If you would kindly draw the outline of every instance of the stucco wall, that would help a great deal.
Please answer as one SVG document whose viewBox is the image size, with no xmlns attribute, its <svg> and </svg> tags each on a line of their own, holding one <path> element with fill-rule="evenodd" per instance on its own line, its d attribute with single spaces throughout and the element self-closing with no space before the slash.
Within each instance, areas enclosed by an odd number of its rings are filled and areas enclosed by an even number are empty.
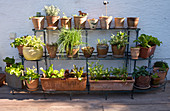
<svg viewBox="0 0 170 111">
<path fill-rule="evenodd" d="M 0 0 L 0 51 L 1 49 L 0 58 L 0 66 L 3 67 L 5 66 L 5 63 L 1 60 L 7 56 L 13 57 L 14 55 L 18 62 L 20 61 L 17 49 L 11 48 L 9 44 L 14 40 L 9 40 L 9 34 L 12 32 L 16 32 L 18 37 L 24 35 L 33 35 L 32 28 L 33 30 L 33 24 L 28 18 L 31 16 L 35 15 L 36 12 L 40 11 L 45 14 L 43 10 L 44 5 L 50 5 L 52 4 L 58 6 L 61 10 L 61 17 L 63 12 L 70 17 L 73 14 L 78 14 L 77 11 L 81 10 L 88 13 L 88 18 L 97 18 L 103 14 L 105 14 L 105 8 L 103 4 L 103 0 Z M 156 37 L 164 43 L 161 46 L 156 48 L 155 54 L 154 59 L 164 60 L 170 64 L 170 59 L 165 58 L 170 58 L 170 53 L 169 51 L 170 47 L 169 43 L 170 41 L 169 37 L 170 35 L 169 31 L 170 27 L 170 13 L 169 15 L 170 6 L 169 8 L 170 0 L 109 0 L 110 4 L 108 6 L 108 15 L 115 17 L 123 17 L 136 16 L 140 17 L 138 28 L 139 26 L 141 29 L 140 34 L 143 33 L 152 35 Z M 90 31 L 88 36 L 90 41 L 89 44 L 92 46 L 96 47 L 97 38 L 103 38 L 110 39 L 111 33 L 117 33 L 110 30 L 108 31 Z M 55 69 L 66 68 L 71 68 L 72 64 L 85 65 L 85 61 L 57 61 L 50 61 L 55 64 Z M 100 61 L 107 66 L 104 67 L 116 66 L 122 66 L 123 61 Z M 50 39 L 55 40 L 57 39 L 57 34 L 55 31 L 54 33 L 50 32 Z M 136 64 L 141 65 L 147 65 L 147 61 L 140 61 Z M 36 64 L 33 62 L 26 62 L 26 66 L 31 66 Z M 135 39 L 135 33 L 131 33 L 131 40 Z M 170 71 L 167 78 L 170 80 Z M 44 66 L 43 61 L 42 61 L 40 66 Z M 153 58 L 152 65 L 155 61 Z M 131 44 L 132 47 L 136 44 Z M 133 64 L 131 67 L 133 68 Z M 112 26 L 113 28 L 113 23 Z"/>
</svg>

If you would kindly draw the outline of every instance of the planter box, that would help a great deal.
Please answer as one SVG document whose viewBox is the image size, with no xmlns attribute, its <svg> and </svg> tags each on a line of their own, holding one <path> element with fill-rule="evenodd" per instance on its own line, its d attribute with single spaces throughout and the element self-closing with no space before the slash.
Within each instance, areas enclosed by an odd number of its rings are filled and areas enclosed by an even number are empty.
<svg viewBox="0 0 170 111">
<path fill-rule="evenodd" d="M 90 83 L 90 90 L 93 91 L 107 91 L 116 90 L 114 91 L 119 90 L 132 90 L 133 88 L 134 82 L 135 82 L 133 78 L 131 77 L 127 77 L 129 78 L 125 81 L 121 80 L 100 80 L 97 81 L 89 79 Z M 114 79 L 114 78 L 116 79 L 116 77 L 111 78 Z"/>
<path fill-rule="evenodd" d="M 140 55 L 138 55 L 142 58 L 146 58 L 145 59 L 152 55 L 153 54 L 154 54 L 156 48 L 156 44 L 155 46 L 153 46 L 149 48 L 140 47 Z"/>
</svg>

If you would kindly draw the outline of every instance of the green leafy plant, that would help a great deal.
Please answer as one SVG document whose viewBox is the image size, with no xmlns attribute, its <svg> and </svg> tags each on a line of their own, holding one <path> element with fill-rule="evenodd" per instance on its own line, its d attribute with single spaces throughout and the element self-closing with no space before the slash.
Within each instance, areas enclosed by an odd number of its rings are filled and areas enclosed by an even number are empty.
<svg viewBox="0 0 170 111">
<path fill-rule="evenodd" d="M 119 50 L 120 48 L 126 46 L 128 43 L 128 37 L 127 33 L 123 32 L 119 31 L 121 32 L 117 32 L 117 35 L 113 35 L 112 33 L 111 39 L 109 41 L 111 45 L 116 45 Z"/>
<path fill-rule="evenodd" d="M 41 76 L 39 74 L 34 71 L 38 70 L 33 66 L 32 70 L 31 68 L 26 68 L 25 75 L 20 77 L 20 80 L 27 80 L 29 84 L 31 80 L 34 80 L 39 78 Z"/>
<path fill-rule="evenodd" d="M 15 47 L 16 49 L 16 47 L 21 45 L 22 46 L 26 43 L 26 39 L 24 39 L 28 36 L 21 36 L 23 37 L 16 38 L 15 37 L 14 42 L 10 43 L 11 47 Z"/>
<path fill-rule="evenodd" d="M 104 40 L 97 39 L 98 42 L 97 45 L 107 45 L 108 47 L 107 40 L 106 39 L 102 39 Z"/>
<path fill-rule="evenodd" d="M 150 74 L 147 70 L 145 66 L 138 67 L 137 65 L 137 69 L 134 69 L 134 73 L 133 71 L 132 75 L 137 78 L 140 76 L 150 76 Z"/>
<path fill-rule="evenodd" d="M 48 16 L 58 16 L 59 12 L 60 14 L 60 9 L 57 7 L 53 5 L 49 6 L 44 6 L 45 12 L 47 17 Z"/>
<path fill-rule="evenodd" d="M 53 64 L 51 64 L 49 68 L 46 70 L 44 70 L 41 66 L 40 70 L 44 73 L 44 77 L 47 78 L 64 78 L 64 74 L 65 70 L 63 69 L 59 70 L 61 71 L 55 70 L 53 68 Z"/>
<path fill-rule="evenodd" d="M 73 68 L 71 74 L 74 74 L 77 79 L 78 77 L 78 81 L 79 79 L 80 81 L 83 74 L 83 71 L 84 67 L 80 67 L 78 71 L 78 67 L 75 66 L 77 65 L 73 65 Z"/>
<path fill-rule="evenodd" d="M 14 64 L 15 62 L 14 55 L 12 58 L 8 57 L 7 57 L 4 59 L 2 60 L 8 64 Z"/>
<path fill-rule="evenodd" d="M 110 73 L 116 77 L 122 80 L 126 81 L 128 76 L 127 68 L 125 67 L 121 68 L 111 68 L 111 69 Z"/>
<path fill-rule="evenodd" d="M 169 68 L 168 64 L 166 62 L 160 61 L 156 61 L 158 62 L 155 62 L 153 67 L 159 67 L 159 69 L 157 70 L 162 71 L 167 71 L 167 68 Z"/>
<path fill-rule="evenodd" d="M 147 46 L 148 48 L 155 45 L 161 46 L 159 45 L 162 44 L 162 41 L 159 41 L 156 37 L 150 36 L 152 35 L 141 34 L 138 38 L 138 40 L 134 40 L 133 42 L 139 42 L 141 46 L 146 48 Z"/>
</svg>

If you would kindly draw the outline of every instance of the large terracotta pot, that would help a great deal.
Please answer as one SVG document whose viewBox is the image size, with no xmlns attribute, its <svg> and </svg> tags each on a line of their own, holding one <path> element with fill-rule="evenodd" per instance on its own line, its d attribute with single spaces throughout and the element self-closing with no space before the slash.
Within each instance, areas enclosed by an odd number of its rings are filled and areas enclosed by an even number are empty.
<svg viewBox="0 0 170 111">
<path fill-rule="evenodd" d="M 96 29 L 96 28 L 98 24 L 98 19 L 93 19 L 95 18 L 91 19 L 88 19 L 88 24 L 89 22 L 90 29 Z"/>
<path fill-rule="evenodd" d="M 67 57 L 70 58 L 74 58 L 78 57 L 79 46 L 75 47 L 73 47 L 72 52 L 70 48 L 68 49 L 66 49 Z"/>
<path fill-rule="evenodd" d="M 71 22 L 72 18 L 62 18 L 60 19 L 61 21 L 61 26 L 62 28 L 71 29 Z"/>
<path fill-rule="evenodd" d="M 45 21 L 44 17 L 32 17 L 32 20 L 35 30 L 43 30 L 44 28 L 44 21 Z"/>
<path fill-rule="evenodd" d="M 120 58 L 124 57 L 125 48 L 127 47 L 120 47 L 120 49 L 118 49 L 116 45 L 112 45 L 112 49 L 113 57 Z"/>
<path fill-rule="evenodd" d="M 127 20 L 128 28 L 137 28 L 138 23 L 139 21 L 139 17 L 127 17 Z"/>
<path fill-rule="evenodd" d="M 26 60 L 38 60 L 42 58 L 43 54 L 43 49 L 36 49 L 32 47 L 23 47 L 23 55 Z"/>
<path fill-rule="evenodd" d="M 19 45 L 21 46 L 17 46 L 17 48 L 20 56 L 21 55 L 22 57 L 23 53 L 23 45 Z"/>
<path fill-rule="evenodd" d="M 115 28 L 124 28 L 124 24 L 125 18 L 119 17 L 114 18 L 115 20 Z"/>
<path fill-rule="evenodd" d="M 86 58 L 90 58 L 91 57 L 94 50 L 94 48 L 92 47 L 84 47 L 80 49 L 82 50 L 84 55 Z"/>
<path fill-rule="evenodd" d="M 151 79 L 150 76 L 140 76 L 137 78 L 135 78 L 135 86 L 137 86 L 137 87 L 142 89 L 149 88 L 150 88 L 150 83 Z"/>
<path fill-rule="evenodd" d="M 108 45 L 97 45 L 97 51 L 98 55 L 96 55 L 100 58 L 104 58 L 108 56 L 107 55 L 109 47 Z"/>
<path fill-rule="evenodd" d="M 74 23 L 75 29 L 85 29 L 86 19 L 87 21 L 87 16 L 74 16 Z"/>
<path fill-rule="evenodd" d="M 140 52 L 140 48 L 131 48 L 131 58 L 134 59 L 138 59 L 139 54 Z"/>
<path fill-rule="evenodd" d="M 47 46 L 48 53 L 50 58 L 55 58 L 56 57 L 57 49 L 58 47 L 55 45 L 51 45 L 47 44 L 46 46 Z"/>
<path fill-rule="evenodd" d="M 103 17 L 99 17 L 101 28 L 102 29 L 109 29 L 111 25 L 112 20 L 112 16 L 101 16 Z"/>
<path fill-rule="evenodd" d="M 49 27 L 55 26 L 53 27 L 58 27 L 59 20 L 60 16 L 46 16 L 47 23 Z"/>
<path fill-rule="evenodd" d="M 154 54 L 156 47 L 156 45 L 153 46 L 149 48 L 140 47 L 140 52 L 139 56 L 142 58 L 146 59 L 147 58 L 153 54 Z"/>
<path fill-rule="evenodd" d="M 39 83 L 39 79 L 34 79 L 36 80 L 31 80 L 28 84 L 28 81 L 26 79 L 27 90 L 32 91 L 36 91 L 38 88 Z"/>
</svg>

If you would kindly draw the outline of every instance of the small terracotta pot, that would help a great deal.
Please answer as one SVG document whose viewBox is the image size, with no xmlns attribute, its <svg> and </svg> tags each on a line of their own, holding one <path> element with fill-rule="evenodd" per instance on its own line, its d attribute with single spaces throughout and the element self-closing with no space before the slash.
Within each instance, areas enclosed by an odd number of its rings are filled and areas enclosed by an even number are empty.
<svg viewBox="0 0 170 111">
<path fill-rule="evenodd" d="M 137 28 L 138 23 L 139 21 L 139 17 L 127 17 L 127 20 L 128 28 Z"/>
<path fill-rule="evenodd" d="M 86 58 L 90 58 L 91 57 L 94 50 L 94 48 L 92 47 L 84 47 L 80 49 L 82 50 L 84 55 Z"/>
<path fill-rule="evenodd" d="M 124 24 L 125 18 L 119 17 L 113 19 L 115 19 L 115 28 L 124 28 Z"/>
<path fill-rule="evenodd" d="M 109 29 L 111 25 L 112 20 L 112 16 L 102 16 L 104 17 L 99 17 L 101 28 L 102 29 Z"/>
<path fill-rule="evenodd" d="M 36 49 L 32 47 L 23 47 L 23 55 L 26 60 L 38 60 L 42 58 L 43 54 L 43 49 Z"/>
<path fill-rule="evenodd" d="M 78 47 L 73 47 L 72 52 L 70 48 L 68 49 L 66 49 L 67 57 L 70 58 L 74 58 L 78 57 L 78 55 L 79 47 L 77 46 Z"/>
<path fill-rule="evenodd" d="M 97 45 L 97 50 L 98 56 L 97 54 L 98 58 L 103 58 L 107 57 L 107 55 L 109 47 L 108 45 Z"/>
<path fill-rule="evenodd" d="M 44 21 L 45 21 L 44 17 L 32 17 L 32 20 L 35 30 L 43 30 L 44 28 Z"/>
<path fill-rule="evenodd" d="M 140 48 L 131 48 L 131 58 L 134 59 L 138 59 L 139 54 L 140 52 Z"/>
<path fill-rule="evenodd" d="M 135 78 L 135 84 L 137 87 L 144 88 L 149 88 L 150 87 L 150 83 L 151 79 L 150 76 L 140 76 L 137 78 Z"/>
<path fill-rule="evenodd" d="M 146 59 L 147 58 L 153 54 L 154 54 L 156 47 L 156 45 L 153 46 L 149 48 L 140 47 L 140 52 L 139 56 L 142 58 Z"/>
<path fill-rule="evenodd" d="M 86 19 L 87 21 L 87 16 L 74 16 L 74 23 L 75 29 L 85 29 Z"/>
<path fill-rule="evenodd" d="M 36 80 L 32 80 L 28 83 L 27 79 L 26 81 L 25 79 L 26 82 L 27 88 L 28 86 L 27 90 L 32 91 L 36 91 L 38 89 L 39 79 L 34 79 Z"/>
<path fill-rule="evenodd" d="M 96 28 L 98 24 L 98 19 L 93 19 L 95 18 L 91 19 L 88 19 L 88 24 L 89 22 L 90 29 L 96 29 Z"/>
<path fill-rule="evenodd" d="M 60 19 L 61 21 L 61 26 L 62 28 L 71 29 L 71 22 L 72 18 L 62 18 Z"/>
<path fill-rule="evenodd" d="M 22 57 L 23 53 L 23 45 L 19 45 L 21 46 L 17 46 L 17 48 L 20 56 L 21 55 Z"/>
<path fill-rule="evenodd" d="M 48 44 L 46 45 L 47 47 L 48 53 L 50 58 L 55 58 L 56 56 L 58 46 L 54 45 L 50 45 Z"/>
<path fill-rule="evenodd" d="M 121 58 L 124 57 L 125 48 L 127 47 L 121 47 L 119 50 L 116 45 L 112 45 L 112 47 L 113 57 L 117 58 Z"/>
<path fill-rule="evenodd" d="M 58 27 L 59 20 L 60 16 L 46 16 L 47 23 L 49 27 L 55 26 L 53 27 Z"/>
</svg>

